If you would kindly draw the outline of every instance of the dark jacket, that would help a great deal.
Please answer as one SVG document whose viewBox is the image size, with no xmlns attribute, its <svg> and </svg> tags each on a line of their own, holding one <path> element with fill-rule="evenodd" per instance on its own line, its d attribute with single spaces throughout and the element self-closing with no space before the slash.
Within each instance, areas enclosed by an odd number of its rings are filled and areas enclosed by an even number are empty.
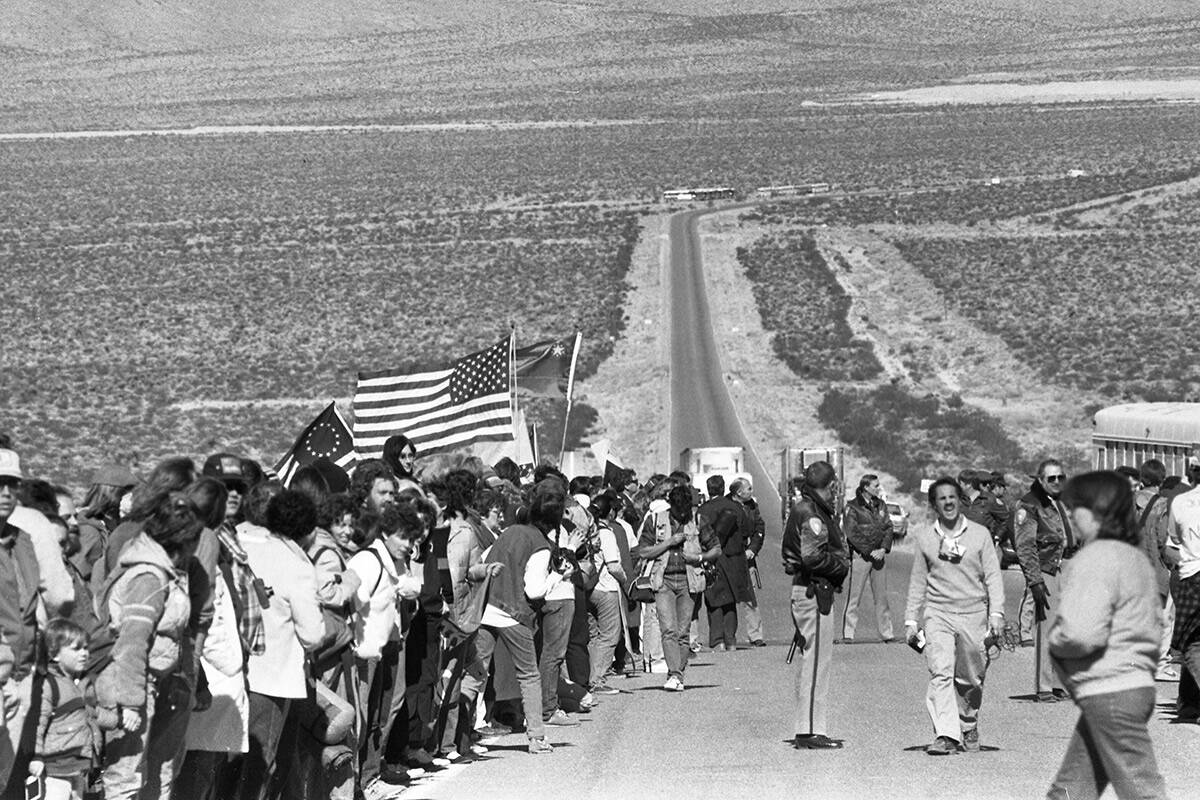
<svg viewBox="0 0 1200 800">
<path fill-rule="evenodd" d="M 834 517 L 833 509 L 814 493 L 805 488 L 801 499 L 793 504 L 785 527 L 782 544 L 784 570 L 793 577 L 793 585 L 808 585 L 814 578 L 825 578 L 839 589 L 849 570 L 849 550 L 840 527 Z"/>
<path fill-rule="evenodd" d="M 842 518 L 842 530 L 851 550 L 867 561 L 871 561 L 870 552 L 880 549 L 890 553 L 893 536 L 893 525 L 885 503 L 880 499 L 859 493 L 846 504 Z"/>
<path fill-rule="evenodd" d="M 1065 507 L 1047 494 L 1038 482 L 1034 481 L 1029 492 L 1021 498 L 1014 516 L 1013 525 L 1015 547 L 1028 585 L 1043 582 L 1042 573 L 1054 575 L 1061 570 L 1062 562 L 1072 556 L 1077 548 L 1074 532 L 1070 528 Z"/>
<path fill-rule="evenodd" d="M 988 530 L 994 543 L 1000 543 L 1007 533 L 1010 513 L 1002 501 L 985 491 L 981 491 L 973 501 L 963 504 L 963 515 Z"/>
<path fill-rule="evenodd" d="M 746 554 L 747 546 L 741 529 L 738 509 L 723 506 L 716 516 L 712 528 L 721 546 L 721 552 L 716 562 L 716 577 L 705 590 L 705 599 L 710 606 L 725 606 L 740 602 L 755 602 L 755 596 L 751 584 Z"/>
</svg>

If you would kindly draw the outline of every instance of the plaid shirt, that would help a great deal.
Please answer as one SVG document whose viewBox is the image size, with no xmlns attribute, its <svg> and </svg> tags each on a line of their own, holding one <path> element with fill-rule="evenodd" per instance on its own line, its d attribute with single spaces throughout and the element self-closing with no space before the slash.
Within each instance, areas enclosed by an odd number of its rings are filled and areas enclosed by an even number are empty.
<svg viewBox="0 0 1200 800">
<path fill-rule="evenodd" d="M 262 618 L 262 607 L 254 585 L 257 578 L 248 562 L 247 555 L 240 543 L 234 527 L 226 521 L 216 532 L 222 547 L 222 555 L 230 562 L 236 603 L 239 611 L 239 630 L 246 655 L 261 655 L 265 650 L 265 633 Z"/>
</svg>

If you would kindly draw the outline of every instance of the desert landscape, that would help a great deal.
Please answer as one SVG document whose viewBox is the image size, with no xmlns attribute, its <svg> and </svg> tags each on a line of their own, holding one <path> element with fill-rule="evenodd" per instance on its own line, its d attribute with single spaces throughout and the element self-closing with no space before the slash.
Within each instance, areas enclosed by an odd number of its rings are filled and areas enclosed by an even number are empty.
<svg viewBox="0 0 1200 800">
<path fill-rule="evenodd" d="M 669 357 L 654 322 L 661 310 L 663 189 L 691 185 L 731 185 L 748 198 L 756 186 L 816 180 L 833 184 L 828 197 L 740 206 L 705 223 L 704 260 L 731 390 L 760 449 L 837 441 L 849 446 L 849 467 L 886 473 L 891 489 L 910 492 L 922 477 L 967 464 L 1021 473 L 1046 452 L 1083 466 L 1092 411 L 1122 400 L 1198 399 L 1200 380 L 1184 329 L 1195 290 L 1195 235 L 1200 203 L 1194 132 L 1200 125 L 1200 14 L 1189 3 L 975 2 L 706 2 L 484 3 L 469 11 L 424 2 L 268 3 L 252 8 L 214 0 L 86 8 L 17 2 L 0 9 L 0 204 L 7 319 L 0 378 L 9 429 L 36 472 L 78 484 L 100 459 L 145 465 L 166 454 L 231 448 L 272 462 L 325 402 L 350 396 L 356 370 L 416 364 L 466 353 L 515 329 L 525 342 L 582 329 L 585 350 L 568 446 L 606 437 L 644 474 L 673 465 L 660 427 Z M 546 450 L 557 450 L 563 409 L 540 400 L 530 406 Z"/>
</svg>

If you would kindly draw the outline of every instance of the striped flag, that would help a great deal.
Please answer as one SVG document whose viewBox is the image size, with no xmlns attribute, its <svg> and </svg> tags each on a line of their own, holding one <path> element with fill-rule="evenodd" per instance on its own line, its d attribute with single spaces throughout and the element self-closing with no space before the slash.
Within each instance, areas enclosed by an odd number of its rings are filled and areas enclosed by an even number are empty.
<svg viewBox="0 0 1200 800">
<path fill-rule="evenodd" d="M 514 427 L 511 400 L 511 336 L 493 346 L 462 358 L 445 368 L 413 373 L 394 370 L 360 373 L 353 402 L 355 447 L 362 459 L 381 457 L 386 438 L 401 432 L 410 438 L 421 455 L 457 448 L 479 441 L 512 440 Z"/>
<path fill-rule="evenodd" d="M 327 458 L 348 472 L 356 465 L 357 457 L 350 429 L 335 403 L 331 402 L 300 435 L 292 447 L 273 468 L 284 486 L 288 486 L 297 470 L 322 458 Z"/>
</svg>

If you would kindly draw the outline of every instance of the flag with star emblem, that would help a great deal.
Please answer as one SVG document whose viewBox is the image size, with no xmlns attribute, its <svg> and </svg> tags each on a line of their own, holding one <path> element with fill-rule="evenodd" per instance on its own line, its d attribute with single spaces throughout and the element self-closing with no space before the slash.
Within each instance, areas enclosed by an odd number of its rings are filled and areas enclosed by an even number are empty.
<svg viewBox="0 0 1200 800">
<path fill-rule="evenodd" d="M 322 458 L 327 458 L 348 472 L 352 470 L 357 460 L 350 428 L 332 401 L 321 413 L 300 435 L 290 450 L 283 456 L 274 469 L 284 486 L 288 486 L 297 470 Z"/>
<path fill-rule="evenodd" d="M 515 370 L 517 391 L 542 396 L 561 398 L 570 396 L 573 389 L 574 372 L 581 342 L 581 334 L 577 333 L 571 337 L 542 341 L 514 350 Z"/>
<path fill-rule="evenodd" d="M 403 433 L 411 439 L 421 455 L 458 448 L 480 441 L 512 440 L 514 427 L 510 398 L 512 353 L 510 337 L 486 349 L 467 356 L 444 368 L 415 372 L 392 370 L 359 373 L 357 387 L 353 402 L 355 447 L 361 459 L 377 458 L 382 455 L 384 443 L 392 435 Z"/>
</svg>

